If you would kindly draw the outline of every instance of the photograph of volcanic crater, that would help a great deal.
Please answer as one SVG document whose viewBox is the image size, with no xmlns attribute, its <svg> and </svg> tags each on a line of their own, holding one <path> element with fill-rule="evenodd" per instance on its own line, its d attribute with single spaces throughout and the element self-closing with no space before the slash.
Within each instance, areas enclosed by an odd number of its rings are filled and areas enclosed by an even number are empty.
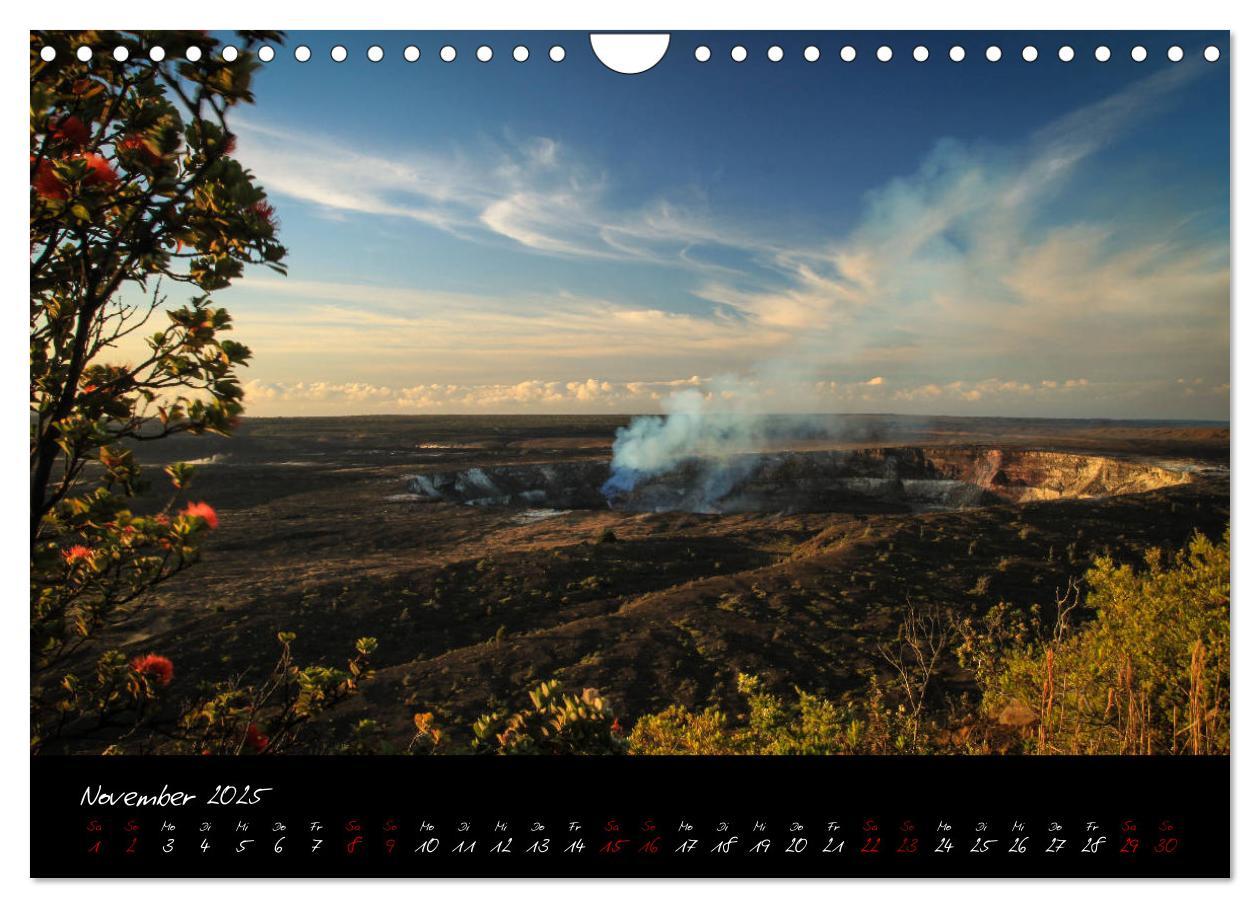
<svg viewBox="0 0 1260 908">
<path fill-rule="evenodd" d="M 973 47 L 966 63 L 877 62 L 875 47 L 766 57 L 767 36 L 739 35 L 750 54 L 742 67 L 715 49 L 736 37 L 684 35 L 652 71 L 626 78 L 574 44 L 559 62 L 541 44 L 523 57 L 479 34 L 448 63 L 426 46 L 417 59 L 386 34 L 36 32 L 31 39 L 31 741 L 32 753 L 526 755 L 1223 754 L 1230 746 L 1230 338 L 1228 69 L 1201 58 L 1065 62 L 1051 80 L 1012 47 L 999 65 Z M 71 52 L 83 45 L 130 50 L 101 67 Z M 342 64 L 322 52 L 298 66 L 294 47 L 346 46 Z"/>
</svg>

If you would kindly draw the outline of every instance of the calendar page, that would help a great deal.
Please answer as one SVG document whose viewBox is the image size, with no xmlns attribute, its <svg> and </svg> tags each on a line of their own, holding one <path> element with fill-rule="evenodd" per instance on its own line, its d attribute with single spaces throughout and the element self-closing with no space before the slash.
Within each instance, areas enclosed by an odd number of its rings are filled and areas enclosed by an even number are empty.
<svg viewBox="0 0 1260 908">
<path fill-rule="evenodd" d="M 1230 35 L 1226 32 L 867 31 L 463 32 L 357 31 L 31 31 L 30 36 L 30 654 L 32 877 L 1222 877 L 1230 875 Z"/>
</svg>

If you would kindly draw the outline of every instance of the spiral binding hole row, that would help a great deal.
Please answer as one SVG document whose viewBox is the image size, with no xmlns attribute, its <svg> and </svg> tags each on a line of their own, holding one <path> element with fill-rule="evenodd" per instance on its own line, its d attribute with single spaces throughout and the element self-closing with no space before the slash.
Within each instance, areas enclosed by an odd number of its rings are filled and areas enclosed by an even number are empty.
<svg viewBox="0 0 1260 908">
<path fill-rule="evenodd" d="M 816 45 L 808 45 L 802 51 L 802 58 L 813 64 L 821 59 L 822 53 Z M 924 45 L 916 45 L 910 54 L 916 62 L 927 62 L 931 57 L 931 51 Z M 840 59 L 847 64 L 858 59 L 858 50 L 851 45 L 844 45 L 839 52 Z M 894 58 L 894 51 L 889 45 L 882 45 L 875 50 L 875 58 L 885 64 Z M 749 58 L 748 48 L 736 44 L 730 51 L 730 58 L 738 64 Z M 948 49 L 948 58 L 953 62 L 963 62 L 967 56 L 967 50 L 959 44 Z M 712 49 L 704 44 L 695 47 L 694 56 L 698 62 L 705 63 L 712 59 Z M 771 45 L 765 55 L 770 62 L 779 63 L 785 58 L 784 49 L 778 45 Z M 1039 59 L 1040 51 L 1036 46 L 1028 45 L 1021 49 L 1021 58 L 1028 63 Z M 1058 49 L 1057 56 L 1061 62 L 1071 62 L 1077 57 L 1073 46 L 1065 45 Z M 1108 62 L 1112 56 L 1112 50 L 1104 44 L 1094 48 L 1094 58 L 1099 62 Z M 996 45 L 990 45 L 985 50 L 985 60 L 997 62 L 1003 58 L 1003 49 Z M 1170 62 L 1180 62 L 1185 56 L 1184 48 L 1173 44 L 1166 50 Z M 1131 49 L 1130 56 L 1136 62 L 1144 62 L 1148 56 L 1148 49 L 1138 44 Z M 1220 60 L 1220 50 L 1215 46 L 1207 46 L 1202 53 L 1208 63 Z"/>
<path fill-rule="evenodd" d="M 371 45 L 365 52 L 366 59 L 375 64 L 385 59 L 385 50 L 380 45 Z M 300 63 L 308 62 L 313 56 L 311 48 L 306 45 L 299 45 L 293 49 L 293 58 Z M 230 64 L 239 58 L 240 52 L 236 47 L 228 45 L 220 50 L 219 59 Z M 264 63 L 272 62 L 276 57 L 276 49 L 266 44 L 256 51 L 257 58 Z M 334 45 L 328 54 L 334 62 L 345 62 L 349 57 L 349 51 L 342 45 Z M 75 57 L 82 62 L 90 62 L 96 53 L 91 46 L 82 45 L 75 49 Z M 421 59 L 421 49 L 414 45 L 408 45 L 403 49 L 402 56 L 406 62 L 415 62 Z M 546 53 L 552 62 L 562 62 L 566 57 L 566 49 L 561 45 L 552 45 Z M 457 56 L 457 49 L 452 45 L 443 45 L 437 54 L 443 62 L 453 62 Z M 474 53 L 480 62 L 488 62 L 494 58 L 493 48 L 488 45 L 480 45 Z M 527 46 L 518 45 L 513 48 L 512 57 L 516 62 L 526 62 L 532 54 Z M 185 49 L 184 58 L 192 62 L 200 62 L 204 50 L 194 45 Z M 40 58 L 45 62 L 55 61 L 58 52 L 54 46 L 46 45 L 40 49 Z M 149 48 L 148 57 L 155 62 L 162 62 L 168 56 L 163 46 Z M 116 62 L 124 62 L 131 56 L 127 47 L 117 46 L 110 55 Z"/>
<path fill-rule="evenodd" d="M 732 62 L 741 63 L 749 58 L 749 50 L 742 45 L 734 45 L 729 52 Z M 782 46 L 772 45 L 766 50 L 766 58 L 773 63 L 781 62 L 787 56 Z M 822 58 L 822 51 L 814 44 L 802 49 L 802 56 L 807 62 L 816 63 Z M 367 60 L 374 63 L 383 61 L 386 53 L 380 45 L 371 45 L 365 52 Z M 301 64 L 312 59 L 311 47 L 299 44 L 293 51 L 293 58 Z M 895 52 L 889 45 L 882 45 L 875 50 L 875 58 L 884 64 L 893 60 Z M 457 49 L 449 44 L 441 47 L 437 54 L 442 62 L 452 62 L 458 57 Z M 334 62 L 345 62 L 350 56 L 344 45 L 334 45 L 328 54 Z M 928 62 L 932 52 L 924 45 L 916 45 L 910 54 L 916 62 Z M 490 62 L 495 54 L 490 45 L 479 45 L 474 54 L 479 62 Z M 1057 55 L 1060 62 L 1072 62 L 1076 56 L 1075 48 L 1065 44 L 1058 49 Z M 403 60 L 416 63 L 421 57 L 420 47 L 409 45 L 402 50 Z M 695 60 L 704 64 L 712 59 L 712 49 L 700 44 L 694 51 Z M 985 60 L 998 63 L 1003 57 L 1003 51 L 997 44 L 985 48 Z M 220 60 L 230 63 L 238 59 L 240 51 L 231 45 L 221 48 Z M 512 58 L 518 63 L 530 59 L 530 49 L 522 44 L 513 47 Z M 549 60 L 561 63 L 567 55 L 563 45 L 552 45 L 548 51 Z M 1035 62 L 1041 54 L 1036 46 L 1026 45 L 1020 52 L 1023 61 Z M 847 63 L 857 59 L 859 52 L 851 45 L 844 45 L 839 52 L 840 59 Z M 1104 44 L 1094 48 L 1094 58 L 1099 62 L 1108 62 L 1112 56 L 1112 50 Z M 1173 44 L 1166 51 L 1169 62 L 1179 62 L 1185 58 L 1184 48 Z M 276 59 L 276 50 L 270 46 L 262 46 L 256 53 L 260 61 L 267 63 Z M 1131 60 L 1143 63 L 1148 57 L 1148 48 L 1136 44 L 1130 51 Z M 967 50 L 959 44 L 948 50 L 948 58 L 955 63 L 966 59 Z M 95 54 L 91 47 L 84 45 L 76 48 L 75 57 L 82 62 L 90 62 Z M 1211 45 L 1204 49 L 1203 58 L 1208 62 L 1217 62 L 1222 54 L 1217 46 Z M 196 63 L 204 55 L 201 47 L 191 46 L 185 50 L 185 59 Z M 154 46 L 147 52 L 150 59 L 158 63 L 166 58 L 166 50 L 160 46 Z M 111 53 L 116 62 L 125 62 L 131 54 L 126 47 L 118 46 Z M 50 45 L 40 49 L 40 58 L 49 63 L 56 59 L 57 51 Z"/>
</svg>

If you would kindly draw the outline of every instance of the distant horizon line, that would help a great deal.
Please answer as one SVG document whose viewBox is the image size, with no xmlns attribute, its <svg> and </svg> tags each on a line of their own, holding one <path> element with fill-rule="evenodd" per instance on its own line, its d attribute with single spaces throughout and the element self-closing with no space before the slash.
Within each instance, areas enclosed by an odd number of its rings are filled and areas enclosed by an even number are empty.
<svg viewBox="0 0 1260 908">
<path fill-rule="evenodd" d="M 1232 419 L 1156 417 L 1065 416 L 1025 416 L 903 413 L 889 412 L 804 412 L 760 411 L 744 415 L 760 417 L 806 418 L 827 417 L 874 417 L 908 419 L 996 420 L 1066 422 L 1155 423 L 1214 426 L 1231 426 Z M 352 419 L 375 418 L 402 419 L 447 418 L 577 418 L 632 419 L 645 416 L 667 418 L 669 414 L 656 412 L 596 413 L 584 412 L 551 412 L 529 413 L 507 412 L 393 413 L 364 412 L 345 414 L 279 414 L 262 416 L 243 414 L 240 420 L 313 419 Z M 722 413 L 735 411 L 714 411 Z"/>
</svg>

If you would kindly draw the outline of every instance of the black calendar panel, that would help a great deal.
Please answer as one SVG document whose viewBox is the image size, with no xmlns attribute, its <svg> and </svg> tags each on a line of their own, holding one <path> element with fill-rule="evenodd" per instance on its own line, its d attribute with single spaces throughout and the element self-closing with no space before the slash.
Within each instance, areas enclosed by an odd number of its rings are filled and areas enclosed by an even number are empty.
<svg viewBox="0 0 1260 908">
<path fill-rule="evenodd" d="M 236 876 L 557 877 L 581 876 L 918 877 L 1143 877 L 1229 875 L 1228 758 L 643 758 L 415 758 L 293 757 L 269 759 L 73 758 L 34 758 L 33 875 L 52 877 Z"/>
</svg>

